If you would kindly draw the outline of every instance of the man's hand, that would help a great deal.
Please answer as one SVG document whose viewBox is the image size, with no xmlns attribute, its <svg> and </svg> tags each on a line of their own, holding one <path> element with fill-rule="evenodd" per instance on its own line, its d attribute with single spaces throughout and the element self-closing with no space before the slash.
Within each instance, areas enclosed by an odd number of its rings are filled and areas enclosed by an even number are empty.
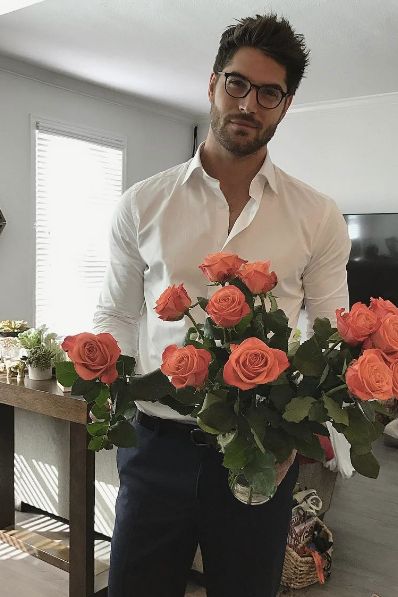
<svg viewBox="0 0 398 597">
<path fill-rule="evenodd" d="M 294 449 L 291 453 L 291 454 L 284 462 L 276 464 L 276 483 L 278 487 L 280 484 L 283 480 L 294 461 L 297 453 L 297 449 Z"/>
</svg>

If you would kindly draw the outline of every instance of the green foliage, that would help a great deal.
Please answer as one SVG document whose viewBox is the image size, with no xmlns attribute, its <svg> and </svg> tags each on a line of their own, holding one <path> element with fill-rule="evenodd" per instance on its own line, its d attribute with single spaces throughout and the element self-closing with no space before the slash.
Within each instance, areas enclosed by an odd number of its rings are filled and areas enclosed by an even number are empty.
<svg viewBox="0 0 398 597">
<path fill-rule="evenodd" d="M 28 356 L 26 361 L 28 365 L 43 370 L 47 369 L 51 367 L 52 361 L 54 354 L 52 350 L 44 346 L 40 345 L 33 348 L 28 351 Z"/>
</svg>

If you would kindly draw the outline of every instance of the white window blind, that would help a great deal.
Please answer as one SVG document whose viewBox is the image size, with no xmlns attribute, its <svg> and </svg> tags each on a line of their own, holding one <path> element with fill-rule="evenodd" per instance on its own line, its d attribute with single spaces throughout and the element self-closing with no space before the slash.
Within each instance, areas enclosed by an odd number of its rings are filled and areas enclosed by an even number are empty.
<svg viewBox="0 0 398 597">
<path fill-rule="evenodd" d="M 64 336 L 92 330 L 93 315 L 96 307 L 108 257 L 108 234 L 113 211 L 122 191 L 123 169 L 123 143 L 79 134 L 74 134 L 37 123 L 36 128 L 36 326 L 46 324 L 50 330 Z"/>
</svg>

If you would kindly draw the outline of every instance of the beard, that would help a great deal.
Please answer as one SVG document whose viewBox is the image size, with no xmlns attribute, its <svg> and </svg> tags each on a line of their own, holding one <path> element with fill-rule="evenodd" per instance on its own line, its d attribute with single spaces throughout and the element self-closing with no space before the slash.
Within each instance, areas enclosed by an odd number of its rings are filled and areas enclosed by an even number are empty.
<svg viewBox="0 0 398 597">
<path fill-rule="evenodd" d="M 266 146 L 273 137 L 279 123 L 273 124 L 264 129 L 260 127 L 257 121 L 245 114 L 232 115 L 224 119 L 219 111 L 212 102 L 210 113 L 211 119 L 210 124 L 214 135 L 217 141 L 229 152 L 238 157 L 244 157 L 255 153 L 259 150 Z M 257 132 L 255 136 L 243 129 L 232 132 L 228 129 L 228 125 L 231 119 L 236 119 L 248 123 L 249 125 L 258 126 L 254 131 Z"/>
</svg>

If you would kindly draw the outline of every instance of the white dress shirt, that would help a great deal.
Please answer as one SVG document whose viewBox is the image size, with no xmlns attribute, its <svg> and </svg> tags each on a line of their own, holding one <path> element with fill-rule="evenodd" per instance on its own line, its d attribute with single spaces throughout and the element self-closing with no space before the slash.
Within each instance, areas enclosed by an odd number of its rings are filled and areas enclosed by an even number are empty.
<svg viewBox="0 0 398 597">
<path fill-rule="evenodd" d="M 278 298 L 278 305 L 285 311 L 292 329 L 296 328 L 303 300 L 308 314 L 308 329 L 312 331 L 312 323 L 316 317 L 328 317 L 334 325 L 336 307 L 348 307 L 346 267 L 351 245 L 346 224 L 334 201 L 273 165 L 268 153 L 260 169 L 251 182 L 248 201 L 229 234 L 229 207 L 218 181 L 204 171 L 200 158 L 201 145 L 192 159 L 149 178 L 134 185 L 124 193 L 115 211 L 110 234 L 110 259 L 94 319 L 94 333 L 109 332 L 116 338 L 123 354 L 134 356 L 137 362 L 136 373 L 148 373 L 160 367 L 163 349 L 170 344 L 181 345 L 191 321 L 187 318 L 174 322 L 161 321 L 154 310 L 156 300 L 169 285 L 183 283 L 194 304 L 198 296 L 209 298 L 219 287 L 208 287 L 209 282 L 198 267 L 208 254 L 224 251 L 234 253 L 249 261 L 271 260 L 271 269 L 277 273 L 278 283 L 273 292 Z M 150 415 L 191 422 L 193 417 L 184 416 L 157 402 L 136 401 L 138 408 Z M 206 315 L 198 305 L 190 312 L 197 322 L 203 323 Z"/>
</svg>

